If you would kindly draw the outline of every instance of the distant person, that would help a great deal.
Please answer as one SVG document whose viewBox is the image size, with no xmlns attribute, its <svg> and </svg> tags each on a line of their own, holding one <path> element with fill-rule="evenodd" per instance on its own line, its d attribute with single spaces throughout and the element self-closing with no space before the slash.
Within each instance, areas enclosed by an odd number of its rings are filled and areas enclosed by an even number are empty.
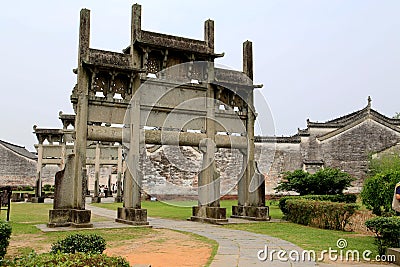
<svg viewBox="0 0 400 267">
<path fill-rule="evenodd" d="M 396 215 L 399 216 L 400 214 L 400 182 L 398 182 L 395 187 L 393 199 L 392 204 L 392 208 L 396 211 Z"/>
<path fill-rule="evenodd" d="M 104 197 L 104 187 L 102 184 L 100 187 L 100 197 Z"/>
<path fill-rule="evenodd" d="M 104 188 L 104 193 L 105 197 L 108 197 L 108 188 L 107 184 Z"/>
</svg>

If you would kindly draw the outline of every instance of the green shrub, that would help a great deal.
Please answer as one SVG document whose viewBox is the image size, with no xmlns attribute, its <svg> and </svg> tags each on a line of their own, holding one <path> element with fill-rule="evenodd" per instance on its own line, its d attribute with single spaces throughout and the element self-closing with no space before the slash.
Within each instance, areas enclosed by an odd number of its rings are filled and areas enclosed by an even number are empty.
<svg viewBox="0 0 400 267">
<path fill-rule="evenodd" d="M 284 174 L 284 178 L 278 185 L 274 190 L 281 191 L 294 191 L 302 195 L 329 195 L 342 194 L 343 190 L 347 189 L 355 179 L 348 174 L 337 169 L 325 168 L 327 169 L 322 169 L 313 174 L 310 174 L 301 170 L 296 170 L 292 172 L 288 172 Z"/>
<path fill-rule="evenodd" d="M 36 267 L 40 266 L 53 267 L 83 267 L 92 266 L 115 267 L 130 267 L 129 263 L 122 257 L 111 257 L 104 254 L 88 254 L 79 252 L 74 254 L 52 253 L 38 254 L 32 253 L 27 256 L 20 258 L 18 258 L 13 261 L 6 262 L 4 266 L 17 267 Z"/>
<path fill-rule="evenodd" d="M 370 176 L 374 176 L 376 174 L 388 171 L 393 171 L 400 170 L 400 156 L 396 154 L 392 155 L 385 155 L 385 154 L 381 156 L 382 157 L 371 159 L 373 158 L 370 158 L 368 167 Z"/>
<path fill-rule="evenodd" d="M 7 248 L 9 244 L 9 240 L 11 236 L 12 230 L 11 225 L 10 227 L 9 223 L 2 221 L 0 221 L 0 260 L 3 259 L 7 251 Z"/>
<path fill-rule="evenodd" d="M 386 213 L 390 215 L 394 213 L 391 206 L 393 198 L 394 191 L 396 183 L 400 181 L 400 171 L 388 170 L 381 173 L 378 173 L 373 176 L 366 179 L 363 187 L 361 193 L 362 203 L 376 215 L 380 216 Z"/>
<path fill-rule="evenodd" d="M 304 199 L 308 200 L 325 201 L 335 202 L 350 203 L 355 203 L 357 199 L 357 196 L 352 194 L 342 195 L 344 194 L 339 194 L 337 195 L 315 195 L 295 196 L 287 196 L 280 198 L 279 203 L 279 208 L 281 209 L 282 213 L 286 215 L 288 212 L 286 205 L 286 201 L 289 199 Z"/>
<path fill-rule="evenodd" d="M 376 217 L 365 222 L 366 227 L 375 234 L 375 244 L 377 245 L 379 254 L 384 255 L 386 251 L 386 248 L 393 247 L 399 247 L 400 229 L 400 217 Z"/>
<path fill-rule="evenodd" d="M 70 235 L 63 239 L 58 241 L 52 245 L 51 249 L 51 253 L 55 253 L 59 252 L 64 253 L 75 253 L 77 252 L 101 254 L 106 248 L 106 243 L 103 237 L 95 234 L 90 234 L 86 235 L 80 234 L 74 234 Z"/>
<path fill-rule="evenodd" d="M 54 186 L 53 186 L 49 184 L 45 184 L 44 186 L 43 184 L 43 190 L 49 192 L 54 192 Z"/>
<path fill-rule="evenodd" d="M 33 187 L 28 185 L 29 186 L 24 186 L 22 189 L 22 191 L 32 191 L 35 189 Z"/>
<path fill-rule="evenodd" d="M 324 229 L 339 230 L 344 230 L 350 218 L 355 212 L 357 208 L 356 204 L 343 203 L 324 201 L 318 201 L 302 199 L 287 199 L 286 204 L 287 210 L 286 219 L 292 222 L 309 226 L 312 226 Z"/>
</svg>

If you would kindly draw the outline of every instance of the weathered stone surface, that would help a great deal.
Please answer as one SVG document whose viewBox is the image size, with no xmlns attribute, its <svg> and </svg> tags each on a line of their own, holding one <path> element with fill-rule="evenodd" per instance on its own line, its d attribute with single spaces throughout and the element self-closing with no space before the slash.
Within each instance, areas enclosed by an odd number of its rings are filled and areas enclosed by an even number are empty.
<svg viewBox="0 0 400 267">
<path fill-rule="evenodd" d="M 122 207 L 124 208 L 118 208 L 116 222 L 118 222 L 133 225 L 147 225 L 149 224 L 147 220 L 147 211 L 146 209 L 142 209 L 126 208 Z"/>
<path fill-rule="evenodd" d="M 224 224 L 228 222 L 226 218 L 226 208 L 217 207 L 203 206 L 193 206 L 192 209 L 192 215 L 190 219 L 190 220 L 195 221 L 211 223 L 216 224 Z"/>
<path fill-rule="evenodd" d="M 54 198 L 53 207 L 55 209 L 67 209 L 74 208 L 73 189 L 74 191 L 74 174 L 73 163 L 74 155 L 70 155 L 66 161 L 66 169 L 63 170 L 56 173 Z"/>
<path fill-rule="evenodd" d="M 71 212 L 71 226 L 77 228 L 91 228 L 93 225 L 90 223 L 91 219 L 91 211 L 89 210 L 72 209 Z"/>
<path fill-rule="evenodd" d="M 71 209 L 52 209 L 54 210 L 49 210 L 49 220 L 48 227 L 53 227 L 51 228 L 58 227 L 63 227 L 70 226 L 71 224 Z"/>
<path fill-rule="evenodd" d="M 260 221 L 267 221 L 271 219 L 269 215 L 269 207 L 267 206 L 263 207 L 247 206 L 232 206 L 232 218 L 240 218 L 253 220 Z"/>
<path fill-rule="evenodd" d="M 7 185 L 34 185 L 36 178 L 36 156 L 28 151 L 23 147 L 11 144 L 0 140 L 0 185 L 4 186 Z"/>
<path fill-rule="evenodd" d="M 326 166 L 337 168 L 349 173 L 358 179 L 354 185 L 357 186 L 362 186 L 363 182 L 366 177 L 368 169 L 368 156 L 373 153 L 395 145 L 400 141 L 400 133 L 386 127 L 372 120 L 368 119 L 345 132 L 320 143 L 319 146 L 319 150 Z"/>
</svg>

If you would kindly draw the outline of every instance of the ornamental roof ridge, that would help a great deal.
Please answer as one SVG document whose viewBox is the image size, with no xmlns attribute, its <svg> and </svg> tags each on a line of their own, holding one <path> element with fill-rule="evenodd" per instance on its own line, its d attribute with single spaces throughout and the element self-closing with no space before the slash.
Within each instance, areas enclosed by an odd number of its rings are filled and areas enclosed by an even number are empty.
<svg viewBox="0 0 400 267">
<path fill-rule="evenodd" d="M 32 160 L 36 160 L 37 158 L 35 154 L 27 150 L 24 146 L 20 146 L 12 143 L 1 140 L 0 141 L 0 145 L 2 145 L 8 149 L 24 157 L 28 158 Z"/>
<path fill-rule="evenodd" d="M 396 125 L 400 125 L 400 119 L 396 119 L 390 118 L 386 116 L 371 108 L 371 98 L 369 95 L 367 106 L 361 109 L 345 115 L 325 122 L 314 122 L 307 119 L 307 128 L 312 127 L 331 128 L 329 127 L 335 128 L 339 128 L 349 124 L 361 118 L 370 116 L 374 116 L 390 124 Z"/>
</svg>

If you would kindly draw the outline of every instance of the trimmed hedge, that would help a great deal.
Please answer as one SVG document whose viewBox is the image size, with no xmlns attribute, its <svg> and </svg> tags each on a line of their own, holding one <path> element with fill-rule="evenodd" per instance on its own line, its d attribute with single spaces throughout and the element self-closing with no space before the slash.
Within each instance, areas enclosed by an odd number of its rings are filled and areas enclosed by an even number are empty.
<svg viewBox="0 0 400 267">
<path fill-rule="evenodd" d="M 319 201 L 309 200 L 298 198 L 300 199 L 290 199 L 286 200 L 286 206 L 287 210 L 286 219 L 292 222 L 309 226 L 312 226 L 324 229 L 339 230 L 344 230 L 350 218 L 355 212 L 357 208 L 356 204 L 343 203 L 324 201 Z"/>
<path fill-rule="evenodd" d="M 357 197 L 356 195 L 348 194 L 346 195 L 340 194 L 336 195 L 315 195 L 295 196 L 287 196 L 280 198 L 279 202 L 279 206 L 284 215 L 287 215 L 288 211 L 287 207 L 286 206 L 286 201 L 289 199 L 302 199 L 320 201 L 340 202 L 341 203 L 356 203 Z"/>
<path fill-rule="evenodd" d="M 397 217 L 376 217 L 365 222 L 366 227 L 375 234 L 375 244 L 377 245 L 379 254 L 384 255 L 386 251 L 386 248 L 392 247 L 399 248 L 400 228 L 400 218 L 396 216 Z"/>
<path fill-rule="evenodd" d="M 15 259 L 12 261 L 5 262 L 4 266 L 17 267 L 35 267 L 39 266 L 54 267 L 85 267 L 92 266 L 115 267 L 130 267 L 130 265 L 124 258 L 120 257 L 111 257 L 104 254 L 88 254 L 79 252 L 74 254 L 55 253 L 48 253 L 40 254 L 32 253 L 24 257 Z"/>
<path fill-rule="evenodd" d="M 7 251 L 7 248 L 9 244 L 9 240 L 11 236 L 12 230 L 11 226 L 6 222 L 4 221 L 0 221 L 0 260 L 3 259 Z"/>
<path fill-rule="evenodd" d="M 104 251 L 106 247 L 106 243 L 103 237 L 95 234 L 89 234 L 87 235 L 79 234 L 68 235 L 67 237 L 52 244 L 51 253 L 59 253 L 57 252 L 66 253 L 74 253 L 79 252 L 100 254 Z"/>
</svg>

